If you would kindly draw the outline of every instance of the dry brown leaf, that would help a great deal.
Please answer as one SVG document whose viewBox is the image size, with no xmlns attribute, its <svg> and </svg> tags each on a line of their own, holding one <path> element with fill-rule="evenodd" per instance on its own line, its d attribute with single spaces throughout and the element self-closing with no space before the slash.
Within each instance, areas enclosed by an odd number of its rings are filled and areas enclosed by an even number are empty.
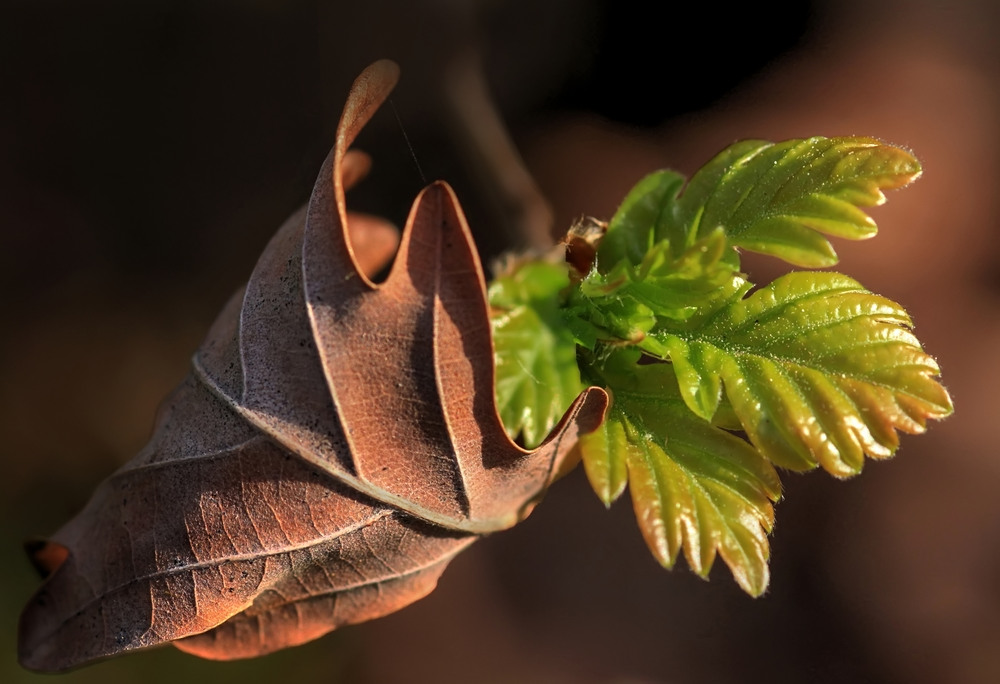
<svg viewBox="0 0 1000 684">
<path fill-rule="evenodd" d="M 346 150 L 397 81 L 397 66 L 384 60 L 368 68 L 356 81 L 345 107 L 333 151 L 322 168 L 307 208 L 290 218 L 268 245 L 246 287 L 224 309 L 194 360 L 194 370 L 162 407 L 152 441 L 139 455 L 101 484 L 84 510 L 46 543 L 32 548 L 35 563 L 51 575 L 22 613 L 19 658 L 28 669 L 58 671 L 123 652 L 173 641 L 180 649 L 214 660 L 251 657 L 311 640 L 335 628 L 392 612 L 431 592 L 448 561 L 480 535 L 509 527 L 525 517 L 555 476 L 579 434 L 598 427 L 608 396 L 594 388 L 580 395 L 547 441 L 534 451 L 519 449 L 505 434 L 493 400 L 493 356 L 483 274 L 466 222 L 452 190 L 444 182 L 431 185 L 416 198 L 389 278 L 377 287 L 366 277 L 392 256 L 396 234 L 378 220 L 347 215 L 343 191 L 367 171 L 367 158 Z"/>
</svg>

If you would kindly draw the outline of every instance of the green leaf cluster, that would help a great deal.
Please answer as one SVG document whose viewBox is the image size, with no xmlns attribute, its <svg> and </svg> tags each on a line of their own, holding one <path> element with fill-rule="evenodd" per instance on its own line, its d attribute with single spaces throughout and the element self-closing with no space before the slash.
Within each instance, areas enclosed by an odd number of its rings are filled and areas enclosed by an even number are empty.
<svg viewBox="0 0 1000 684">
<path fill-rule="evenodd" d="M 922 433 L 929 419 L 946 417 L 953 409 L 934 359 L 923 351 L 904 309 L 840 273 L 797 270 L 757 290 L 740 270 L 740 250 L 758 251 L 804 267 L 826 267 L 838 261 L 828 237 L 863 239 L 875 235 L 876 223 L 861 209 L 884 202 L 883 190 L 903 186 L 921 174 L 918 162 L 906 151 L 866 138 L 813 138 L 777 143 L 750 140 L 733 145 L 714 158 L 688 182 L 670 170 L 644 177 L 630 192 L 608 224 L 590 271 L 578 274 L 556 260 L 527 260 L 497 278 L 490 288 L 497 367 L 497 398 L 504 424 L 529 447 L 541 442 L 582 387 L 595 384 L 608 390 L 613 400 L 601 429 L 580 440 L 584 467 L 595 492 L 608 506 L 628 487 L 642 534 L 659 562 L 671 568 L 682 549 L 690 569 L 705 577 L 720 554 L 744 591 L 759 596 L 768 584 L 768 539 L 781 489 L 776 467 L 800 471 L 819 467 L 840 478 L 860 473 L 866 456 L 885 459 L 899 447 L 898 432 Z"/>
</svg>

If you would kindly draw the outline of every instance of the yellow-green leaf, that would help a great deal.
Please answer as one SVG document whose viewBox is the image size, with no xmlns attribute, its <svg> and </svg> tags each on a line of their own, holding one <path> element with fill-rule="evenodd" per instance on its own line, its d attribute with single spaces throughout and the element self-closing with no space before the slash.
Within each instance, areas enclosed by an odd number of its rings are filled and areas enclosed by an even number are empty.
<svg viewBox="0 0 1000 684">
<path fill-rule="evenodd" d="M 824 235 L 853 239 L 869 238 L 877 232 L 876 224 L 860 207 L 878 206 L 886 200 L 881 190 L 901 187 L 921 175 L 921 165 L 907 152 L 870 138 L 853 137 L 835 138 L 813 138 L 776 143 L 748 140 L 729 147 L 696 174 L 674 205 L 676 225 L 688 227 L 690 241 L 722 226 L 734 247 L 770 254 L 800 266 L 815 267 L 831 266 L 837 262 L 836 252 Z"/>
<path fill-rule="evenodd" d="M 627 469 L 628 484 L 640 529 L 653 554 L 665 567 L 672 567 L 682 548 L 689 568 L 706 577 L 717 555 L 721 556 L 742 588 L 755 597 L 764 591 L 768 582 L 769 534 L 774 520 L 773 502 L 780 498 L 780 483 L 773 467 L 746 441 L 699 418 L 689 410 L 679 394 L 672 367 L 666 363 L 640 364 L 638 350 L 619 350 L 603 361 L 600 378 L 593 378 L 612 390 L 613 402 L 600 437 L 593 437 L 582 442 L 584 463 L 595 491 L 609 491 L 610 474 Z"/>
<path fill-rule="evenodd" d="M 897 430 L 918 434 L 925 429 L 927 420 L 941 418 L 952 412 L 950 397 L 936 379 L 940 370 L 935 360 L 923 350 L 910 329 L 910 319 L 900 305 L 867 291 L 849 277 L 829 272 L 795 273 L 786 276 L 717 312 L 700 330 L 682 334 L 663 333 L 661 340 L 677 370 L 682 395 L 693 412 L 711 419 L 720 399 L 720 381 L 748 437 L 768 459 L 780 466 L 800 470 L 821 466 L 835 476 L 846 477 L 861 471 L 865 455 L 881 458 L 891 455 L 898 445 Z"/>
</svg>

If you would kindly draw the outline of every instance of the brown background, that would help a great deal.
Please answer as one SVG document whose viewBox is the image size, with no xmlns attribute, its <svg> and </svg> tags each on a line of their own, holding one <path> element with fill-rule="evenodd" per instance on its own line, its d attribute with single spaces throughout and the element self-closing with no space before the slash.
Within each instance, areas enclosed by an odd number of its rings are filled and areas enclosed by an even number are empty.
<svg viewBox="0 0 1000 684">
<path fill-rule="evenodd" d="M 168 648 L 112 661 L 67 675 L 62 682 L 172 681 L 497 682 L 1000 682 L 1000 464 L 995 437 L 1000 376 L 1000 243 L 996 238 L 1000 179 L 998 12 L 990 1 L 807 2 L 786 17 L 758 9 L 724 10 L 710 3 L 649 15 L 597 2 L 306 2 L 6 1 L 0 14 L 0 455 L 5 471 L 0 479 L 0 680 L 36 681 L 14 661 L 16 615 L 38 582 L 19 549 L 23 539 L 52 532 L 83 504 L 93 486 L 143 445 L 159 399 L 184 376 L 191 353 L 222 303 L 246 277 L 271 232 L 305 199 L 326 151 L 350 80 L 369 62 L 388 55 L 402 64 L 403 82 L 394 99 L 426 175 L 455 185 L 485 252 L 500 250 L 504 240 L 492 199 L 460 151 L 443 107 L 440 74 L 471 47 L 482 51 L 493 91 L 524 155 L 564 227 L 579 213 L 608 217 L 627 188 L 646 172 L 666 165 L 689 173 L 734 139 L 862 134 L 910 147 L 924 163 L 925 177 L 874 213 L 883 231 L 873 242 L 840 245 L 841 270 L 908 306 L 924 345 L 939 358 L 958 413 L 920 438 L 905 438 L 899 457 L 843 484 L 822 475 L 788 476 L 773 539 L 772 589 L 760 600 L 742 596 L 720 563 L 706 584 L 683 569 L 662 571 L 644 548 L 625 500 L 606 513 L 578 473 L 561 482 L 525 524 L 477 544 L 453 563 L 435 594 L 403 612 L 256 662 L 203 663 Z M 422 182 L 391 113 L 382 113 L 360 144 L 375 154 L 376 172 L 348 201 L 400 221 Z M 780 272 L 771 261 L 750 259 L 746 266 L 759 281 Z"/>
</svg>

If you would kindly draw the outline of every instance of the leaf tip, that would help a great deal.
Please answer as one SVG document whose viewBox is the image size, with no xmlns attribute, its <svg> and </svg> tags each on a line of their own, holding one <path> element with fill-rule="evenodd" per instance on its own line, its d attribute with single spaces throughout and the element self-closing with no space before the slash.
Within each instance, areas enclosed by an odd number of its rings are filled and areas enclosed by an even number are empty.
<svg viewBox="0 0 1000 684">
<path fill-rule="evenodd" d="M 360 131 L 372 117 L 374 113 L 388 97 L 398 82 L 400 74 L 399 66 L 390 59 L 380 59 L 367 67 L 353 82 L 343 109 L 337 131 L 335 148 L 340 158 L 344 155 Z"/>
</svg>

